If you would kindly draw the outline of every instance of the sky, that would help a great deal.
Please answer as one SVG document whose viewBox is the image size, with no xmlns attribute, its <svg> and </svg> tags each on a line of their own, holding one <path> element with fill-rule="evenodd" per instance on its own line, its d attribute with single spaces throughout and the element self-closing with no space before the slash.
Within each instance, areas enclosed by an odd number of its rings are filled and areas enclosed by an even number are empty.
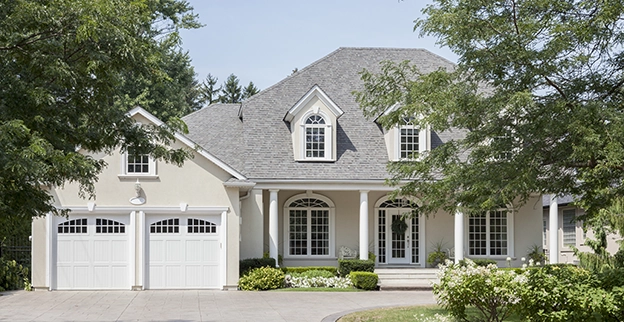
<svg viewBox="0 0 624 322">
<path fill-rule="evenodd" d="M 261 90 L 271 86 L 292 73 L 295 68 L 301 69 L 341 47 L 369 47 L 424 48 L 454 62 L 458 58 L 446 48 L 439 48 L 432 37 L 421 38 L 413 29 L 415 19 L 421 17 L 421 9 L 433 0 L 316 0 L 310 1 L 288 0 L 188 0 L 204 27 L 182 32 L 183 48 L 188 51 L 199 80 L 203 81 L 209 73 L 217 77 L 219 85 L 232 73 L 238 76 L 243 86 L 252 81 Z"/>
</svg>

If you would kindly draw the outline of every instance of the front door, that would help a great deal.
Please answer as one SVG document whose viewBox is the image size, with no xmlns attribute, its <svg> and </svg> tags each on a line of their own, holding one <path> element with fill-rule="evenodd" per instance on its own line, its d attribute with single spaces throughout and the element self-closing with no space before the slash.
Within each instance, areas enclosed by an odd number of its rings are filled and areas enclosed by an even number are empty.
<svg viewBox="0 0 624 322">
<path fill-rule="evenodd" d="M 378 262 L 382 264 L 420 264 L 420 244 L 421 230 L 419 216 L 409 216 L 405 217 L 404 215 L 414 213 L 415 205 L 405 200 L 399 200 L 397 201 L 387 201 L 381 204 L 377 211 L 377 250 Z"/>
</svg>

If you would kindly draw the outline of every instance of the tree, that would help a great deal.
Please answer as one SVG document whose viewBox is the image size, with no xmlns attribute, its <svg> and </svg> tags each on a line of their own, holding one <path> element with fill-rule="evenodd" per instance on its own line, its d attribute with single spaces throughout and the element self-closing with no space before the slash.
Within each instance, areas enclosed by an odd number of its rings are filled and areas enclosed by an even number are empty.
<svg viewBox="0 0 624 322">
<path fill-rule="evenodd" d="M 221 91 L 221 87 L 216 88 L 216 86 L 218 79 L 209 73 L 206 78 L 202 84 L 200 88 L 202 100 L 205 103 L 212 104 L 218 101 L 219 97 L 219 92 Z"/>
<path fill-rule="evenodd" d="M 509 203 L 522 204 L 534 193 L 572 194 L 580 197 L 579 203 L 590 217 L 609 205 L 615 197 L 624 195 L 624 116 L 623 100 L 624 68 L 624 11 L 620 1 L 558 0 L 518 0 L 502 1 L 480 0 L 436 0 L 422 11 L 426 17 L 415 21 L 415 27 L 421 34 L 436 36 L 439 44 L 448 47 L 459 56 L 456 70 L 439 70 L 425 76 L 409 63 L 384 63 L 381 74 L 362 73 L 365 88 L 355 95 L 367 117 L 376 117 L 399 102 L 401 107 L 378 120 L 386 127 L 401 123 L 405 117 L 414 116 L 414 122 L 423 129 L 426 125 L 436 132 L 465 130 L 465 137 L 445 144 L 423 155 L 416 161 L 390 163 L 389 168 L 395 184 L 408 177 L 411 181 L 400 188 L 400 193 L 419 196 L 423 202 L 423 211 L 441 208 L 452 212 L 460 205 L 473 209 L 486 209 Z"/>
<path fill-rule="evenodd" d="M 222 86 L 221 93 L 218 100 L 222 103 L 240 103 L 242 96 L 242 89 L 239 83 L 238 77 L 233 74 L 231 74 L 226 80 Z"/>
<path fill-rule="evenodd" d="M 244 88 L 243 89 L 242 96 L 242 100 L 245 100 L 258 93 L 259 91 L 259 89 L 250 81 L 248 85 Z"/>
<path fill-rule="evenodd" d="M 151 93 L 136 96 L 127 94 L 123 85 L 130 78 L 144 78 L 149 80 L 167 77 L 166 64 L 168 58 L 161 44 L 179 42 L 178 32 L 179 28 L 194 28 L 199 26 L 188 2 L 175 0 L 159 1 L 155 0 L 133 1 L 118 0 L 92 1 L 82 0 L 38 1 L 17 0 L 0 3 L 0 127 L 0 215 L 40 216 L 49 213 L 61 215 L 68 211 L 53 207 L 53 198 L 48 192 L 50 187 L 60 186 L 67 182 L 76 182 L 80 184 L 82 196 L 94 197 L 94 184 L 105 163 L 81 153 L 77 150 L 109 153 L 119 147 L 123 152 L 132 147 L 139 153 L 150 153 L 154 158 L 179 164 L 192 155 L 188 150 L 167 148 L 174 138 L 173 131 L 185 129 L 183 123 L 174 117 L 169 118 L 166 126 L 136 126 L 135 122 L 126 116 L 126 112 Z"/>
</svg>

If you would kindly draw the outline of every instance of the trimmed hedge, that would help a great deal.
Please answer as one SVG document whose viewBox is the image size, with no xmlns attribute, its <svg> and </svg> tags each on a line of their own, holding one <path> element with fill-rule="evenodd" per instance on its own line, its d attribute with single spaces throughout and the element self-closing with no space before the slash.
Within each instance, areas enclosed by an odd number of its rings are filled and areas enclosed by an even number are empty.
<svg viewBox="0 0 624 322">
<path fill-rule="evenodd" d="M 337 276 L 338 272 L 336 267 L 328 266 L 311 266 L 309 267 L 281 267 L 282 271 L 286 274 L 299 273 L 303 273 L 308 271 L 317 270 L 327 271 L 331 273 L 335 276 Z"/>
<path fill-rule="evenodd" d="M 338 261 L 339 265 L 338 271 L 341 276 L 346 276 L 353 272 L 374 272 L 375 262 L 371 260 L 349 259 L 342 259 Z"/>
<path fill-rule="evenodd" d="M 349 274 L 349 276 L 353 284 L 357 288 L 367 290 L 372 290 L 377 289 L 378 279 L 378 275 L 374 273 L 370 272 L 362 272 L 354 271 Z"/>
<path fill-rule="evenodd" d="M 484 267 L 490 264 L 498 265 L 496 264 L 498 263 L 494 260 L 490 259 L 470 259 L 477 265 L 475 266 L 480 266 Z M 462 266 L 466 266 L 465 260 L 463 259 L 459 261 L 459 264 Z"/>
<path fill-rule="evenodd" d="M 276 266 L 275 260 L 272 258 L 250 258 L 248 259 L 240 260 L 239 267 L 239 276 L 242 277 L 248 274 L 252 270 L 258 268 L 264 267 L 268 267 L 275 268 Z"/>
<path fill-rule="evenodd" d="M 239 288 L 242 290 L 267 290 L 280 288 L 283 286 L 285 277 L 283 272 L 279 269 L 266 266 L 266 267 L 257 268 L 252 270 L 247 274 L 239 279 Z"/>
</svg>

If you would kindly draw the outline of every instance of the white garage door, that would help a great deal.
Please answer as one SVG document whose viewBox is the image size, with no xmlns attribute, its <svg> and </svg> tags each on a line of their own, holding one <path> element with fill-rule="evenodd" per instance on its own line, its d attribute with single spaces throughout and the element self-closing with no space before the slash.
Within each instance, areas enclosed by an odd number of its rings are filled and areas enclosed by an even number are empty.
<svg viewBox="0 0 624 322">
<path fill-rule="evenodd" d="M 220 273 L 221 269 L 220 262 L 220 241 L 219 237 L 221 220 L 219 216 L 176 216 L 160 217 L 150 217 L 148 229 L 148 280 L 147 288 L 156 289 L 220 288 Z"/>
<path fill-rule="evenodd" d="M 119 216 L 101 216 L 97 217 L 87 216 L 73 216 L 68 220 L 64 220 L 56 225 L 57 252 L 56 278 L 56 289 L 130 289 L 129 272 L 129 234 L 130 228 L 128 224 L 128 215 Z"/>
</svg>

